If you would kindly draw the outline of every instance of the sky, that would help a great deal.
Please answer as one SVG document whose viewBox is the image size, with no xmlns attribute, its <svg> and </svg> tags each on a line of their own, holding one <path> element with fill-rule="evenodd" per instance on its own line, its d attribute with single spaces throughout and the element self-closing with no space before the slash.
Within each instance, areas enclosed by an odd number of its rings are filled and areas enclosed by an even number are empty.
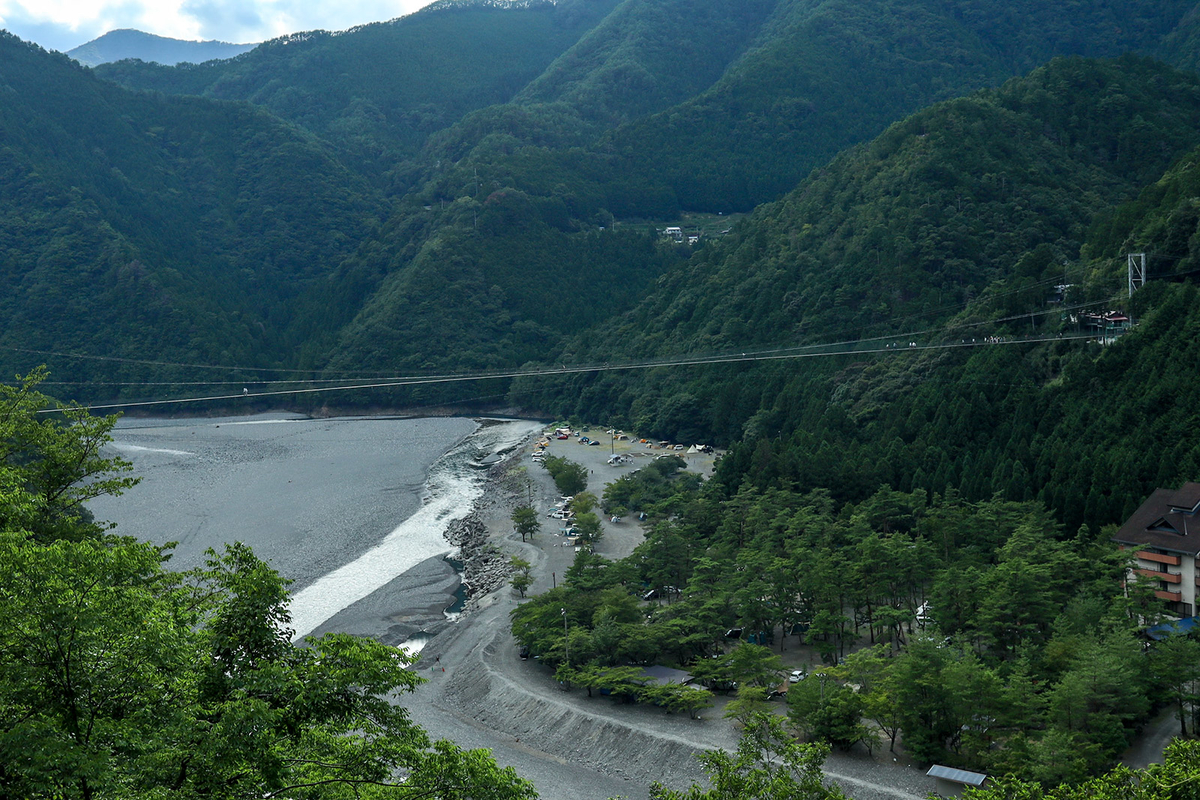
<svg viewBox="0 0 1200 800">
<path fill-rule="evenodd" d="M 172 38 L 188 40 L 217 40 L 235 43 L 259 42 L 285 34 L 318 29 L 336 31 L 367 23 L 388 20 L 411 13 L 432 0 L 0 0 L 0 27 L 25 40 L 34 42 L 48 50 L 66 51 L 92 40 L 111 30 L 129 28 Z"/>
</svg>

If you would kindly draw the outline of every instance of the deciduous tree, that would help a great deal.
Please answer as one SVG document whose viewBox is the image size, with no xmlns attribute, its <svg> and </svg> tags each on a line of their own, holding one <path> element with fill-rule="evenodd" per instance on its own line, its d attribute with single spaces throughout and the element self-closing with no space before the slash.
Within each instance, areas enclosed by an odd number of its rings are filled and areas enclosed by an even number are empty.
<svg viewBox="0 0 1200 800">
<path fill-rule="evenodd" d="M 97 539 L 35 543 L 19 533 L 0 534 L 0 683 L 0 785 L 5 795 L 29 798 L 172 797 L 342 797 L 361 790 L 395 798 L 534 798 L 533 787 L 482 751 L 464 751 L 448 741 L 432 742 L 389 695 L 412 690 L 420 681 L 403 652 L 371 640 L 332 634 L 299 647 L 289 640 L 286 583 L 242 545 L 210 556 L 207 568 L 181 575 L 163 571 L 163 551 L 149 544 Z"/>
<path fill-rule="evenodd" d="M 820 744 L 797 744 L 783 728 L 782 721 L 774 715 L 759 713 L 749 717 L 734 754 L 721 750 L 706 752 L 698 756 L 711 785 L 707 788 L 695 785 L 683 791 L 672 790 L 659 783 L 652 784 L 650 794 L 651 800 L 745 800 L 750 797 L 759 800 L 845 800 L 845 796 L 836 785 L 826 783 L 821 767 L 829 750 Z"/>
<path fill-rule="evenodd" d="M 540 528 L 540 522 L 536 510 L 529 506 L 519 506 L 512 511 L 511 518 L 514 524 L 514 530 L 520 534 L 522 538 L 522 542 L 525 542 L 527 537 L 531 538 Z"/>
</svg>

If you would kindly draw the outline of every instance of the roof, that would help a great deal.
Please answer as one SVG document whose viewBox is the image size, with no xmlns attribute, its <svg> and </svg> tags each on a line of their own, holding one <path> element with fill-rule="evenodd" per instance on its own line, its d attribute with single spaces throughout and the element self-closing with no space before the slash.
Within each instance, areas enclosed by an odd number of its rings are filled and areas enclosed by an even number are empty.
<svg viewBox="0 0 1200 800">
<path fill-rule="evenodd" d="M 987 775 L 939 765 L 932 765 L 926 775 L 966 785 L 980 787 L 987 779 Z"/>
<path fill-rule="evenodd" d="M 1168 621 L 1147 628 L 1145 632 L 1146 636 L 1155 641 L 1160 641 L 1174 634 L 1187 634 L 1200 625 L 1200 617 L 1193 616 L 1179 620 Z"/>
<path fill-rule="evenodd" d="M 1200 483 L 1190 482 L 1177 490 L 1157 489 L 1150 496 L 1121 527 L 1113 538 L 1116 542 L 1151 547 L 1195 556 L 1200 548 Z"/>
<path fill-rule="evenodd" d="M 1185 484 L 1181 489 L 1177 491 L 1171 499 L 1171 508 L 1195 513 L 1200 506 L 1200 483 L 1191 482 Z"/>
</svg>

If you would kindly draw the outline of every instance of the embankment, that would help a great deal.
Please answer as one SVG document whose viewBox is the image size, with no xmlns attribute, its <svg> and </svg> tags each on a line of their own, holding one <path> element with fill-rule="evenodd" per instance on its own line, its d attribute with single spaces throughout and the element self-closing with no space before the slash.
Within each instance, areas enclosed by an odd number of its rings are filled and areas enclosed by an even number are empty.
<svg viewBox="0 0 1200 800">
<path fill-rule="evenodd" d="M 676 785 L 701 778 L 696 745 L 682 738 L 643 726 L 640 719 L 648 709 L 622 708 L 622 715 L 632 719 L 618 719 L 590 711 L 587 707 L 603 708 L 612 702 L 605 698 L 586 699 L 581 692 L 567 693 L 543 687 L 533 690 L 518 679 L 515 673 L 541 670 L 537 664 L 517 662 L 508 632 L 496 629 L 495 622 L 503 622 L 503 606 L 491 607 L 472 621 L 472 633 L 483 635 L 444 683 L 440 684 L 441 703 L 477 721 L 480 726 L 512 737 L 538 750 L 592 770 L 643 785 L 659 779 Z M 483 619 L 495 615 L 501 620 Z"/>
</svg>

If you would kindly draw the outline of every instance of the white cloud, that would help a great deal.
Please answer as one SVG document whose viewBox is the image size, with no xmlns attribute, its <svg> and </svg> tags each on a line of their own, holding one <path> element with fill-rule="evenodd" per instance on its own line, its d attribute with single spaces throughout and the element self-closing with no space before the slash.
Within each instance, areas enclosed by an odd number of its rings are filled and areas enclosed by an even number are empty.
<svg viewBox="0 0 1200 800">
<path fill-rule="evenodd" d="M 46 48 L 65 51 L 91 40 L 112 29 L 129 28 L 178 39 L 215 39 L 230 42 L 255 42 L 298 31 L 319 29 L 340 30 L 366 23 L 391 19 L 408 14 L 427 4 L 430 0 L 267 0 L 0 0 L 0 26 L 24 39 L 36 42 Z"/>
</svg>

